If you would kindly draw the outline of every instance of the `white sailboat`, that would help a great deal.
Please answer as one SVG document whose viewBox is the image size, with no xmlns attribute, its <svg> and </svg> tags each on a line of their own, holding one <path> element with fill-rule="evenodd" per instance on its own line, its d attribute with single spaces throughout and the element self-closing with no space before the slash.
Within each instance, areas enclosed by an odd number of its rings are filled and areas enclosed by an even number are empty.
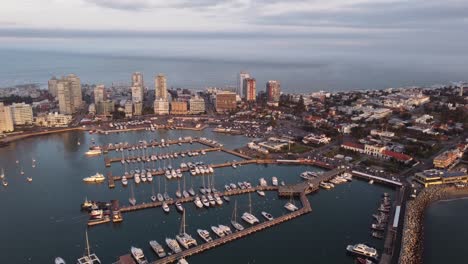
<svg viewBox="0 0 468 264">
<path fill-rule="evenodd" d="M 129 200 L 130 204 L 134 206 L 136 204 L 136 200 L 134 195 L 133 184 L 131 184 L 130 187 L 131 187 L 130 190 L 130 196 Z"/>
<path fill-rule="evenodd" d="M 259 219 L 252 214 L 251 199 L 250 192 L 249 195 L 249 212 L 244 212 L 244 213 L 241 218 L 248 223 L 252 225 L 256 223 L 259 223 Z"/>
<path fill-rule="evenodd" d="M 237 222 L 237 201 L 236 199 L 231 222 L 231 223 L 235 229 L 239 230 L 240 231 L 244 229 L 244 228 L 241 224 Z"/>
<path fill-rule="evenodd" d="M 176 239 L 183 247 L 187 249 L 192 246 L 197 246 L 197 242 L 193 237 L 186 233 L 185 226 L 185 210 L 183 213 L 181 225 L 181 229 L 179 234 L 177 236 L 176 234 Z"/>
<path fill-rule="evenodd" d="M 91 254 L 90 249 L 90 247 L 88 238 L 87 229 L 85 233 L 86 238 L 86 242 L 85 255 L 80 258 L 77 260 L 77 264 L 101 264 L 101 263 L 100 259 L 95 255 L 97 254 Z"/>
</svg>

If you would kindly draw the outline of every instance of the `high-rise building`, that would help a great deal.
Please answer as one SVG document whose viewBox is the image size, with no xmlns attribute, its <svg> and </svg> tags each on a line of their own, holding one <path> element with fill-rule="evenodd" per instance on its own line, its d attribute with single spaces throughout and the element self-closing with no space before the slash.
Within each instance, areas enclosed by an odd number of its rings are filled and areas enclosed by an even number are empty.
<svg viewBox="0 0 468 264">
<path fill-rule="evenodd" d="M 266 87 L 267 101 L 270 102 L 275 103 L 279 102 L 280 96 L 280 82 L 276 80 L 271 80 L 267 82 Z"/>
<path fill-rule="evenodd" d="M 128 100 L 125 103 L 125 107 L 124 109 L 125 113 L 125 117 L 132 117 L 133 113 L 133 105 L 132 101 Z"/>
<path fill-rule="evenodd" d="M 14 125 L 26 125 L 33 124 L 33 113 L 32 106 L 28 104 L 22 103 L 13 103 L 10 107 Z"/>
<path fill-rule="evenodd" d="M 166 77 L 162 74 L 158 74 L 155 78 L 155 98 L 160 98 L 166 100 L 168 99 L 167 85 L 167 81 Z"/>
<path fill-rule="evenodd" d="M 106 100 L 105 86 L 103 85 L 97 85 L 94 89 L 94 103 L 96 104 L 98 103 Z"/>
<path fill-rule="evenodd" d="M 138 102 L 133 103 L 134 112 L 132 113 L 136 116 L 138 116 L 142 115 L 143 107 L 143 103 L 140 101 Z"/>
<path fill-rule="evenodd" d="M 54 75 L 48 82 L 48 91 L 51 96 L 56 97 L 57 97 L 57 83 L 58 81 Z"/>
<path fill-rule="evenodd" d="M 236 97 L 236 93 L 227 91 L 219 91 L 221 92 L 217 92 L 215 96 L 215 100 L 214 104 L 217 112 L 224 112 L 232 110 L 235 110 L 237 106 Z"/>
<path fill-rule="evenodd" d="M 59 109 L 61 114 L 72 114 L 76 112 L 82 105 L 82 93 L 80 79 L 75 75 L 71 74 L 57 81 L 57 95 L 59 103 Z"/>
<path fill-rule="evenodd" d="M 132 85 L 131 89 L 132 93 L 132 102 L 134 103 L 139 102 L 143 102 L 144 100 L 144 86 L 143 77 L 142 73 L 138 72 L 134 72 L 132 76 Z"/>
<path fill-rule="evenodd" d="M 0 133 L 14 131 L 13 120 L 13 119 L 10 106 L 4 106 L 4 105 L 1 101 L 0 104 Z"/>
<path fill-rule="evenodd" d="M 250 74 L 246 72 L 242 72 L 241 70 L 239 77 L 239 83 L 237 93 L 241 98 L 244 98 L 243 91 L 244 85 L 244 81 L 246 78 L 250 78 Z"/>
<path fill-rule="evenodd" d="M 205 112 L 205 101 L 203 98 L 199 97 L 192 97 L 189 101 L 189 106 L 191 115 L 192 114 L 200 114 Z"/>
<path fill-rule="evenodd" d="M 159 98 L 154 101 L 154 113 L 157 115 L 164 115 L 169 114 L 169 102 L 166 100 Z"/>
<path fill-rule="evenodd" d="M 243 84 L 244 85 L 243 90 L 244 97 L 246 101 L 251 102 L 256 100 L 256 80 L 253 78 L 245 78 Z"/>
<path fill-rule="evenodd" d="M 104 100 L 106 101 L 101 101 L 96 104 L 96 111 L 98 115 L 109 115 L 113 112 L 115 111 L 115 105 L 114 101 L 110 100 Z"/>
<path fill-rule="evenodd" d="M 172 101 L 171 104 L 171 114 L 176 115 L 181 115 L 186 114 L 188 113 L 187 102 L 185 101 Z"/>
</svg>

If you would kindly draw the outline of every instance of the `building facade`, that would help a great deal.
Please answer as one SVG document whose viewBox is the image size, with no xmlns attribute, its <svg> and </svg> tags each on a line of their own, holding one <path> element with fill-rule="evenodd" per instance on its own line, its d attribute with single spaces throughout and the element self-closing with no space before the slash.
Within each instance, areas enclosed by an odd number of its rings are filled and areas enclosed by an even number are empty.
<svg viewBox="0 0 468 264">
<path fill-rule="evenodd" d="M 106 100 L 105 87 L 104 85 L 97 85 L 94 89 L 94 103 L 96 104 L 100 102 L 102 102 Z"/>
<path fill-rule="evenodd" d="M 72 119 L 72 115 L 65 115 L 57 113 L 50 113 L 46 115 L 42 115 L 35 118 L 35 125 L 45 127 L 67 127 L 70 123 Z"/>
<path fill-rule="evenodd" d="M 214 103 L 217 112 L 224 112 L 228 111 L 235 110 L 237 106 L 236 99 L 236 93 L 232 92 L 225 91 L 221 91 L 216 93 Z"/>
<path fill-rule="evenodd" d="M 244 99 L 249 102 L 254 102 L 256 99 L 256 80 L 253 78 L 245 78 L 244 81 L 243 85 L 244 85 L 243 89 Z"/>
<path fill-rule="evenodd" d="M 107 101 L 102 101 L 97 103 L 96 106 L 96 111 L 98 115 L 109 115 L 113 112 L 115 111 L 115 104 L 113 100 L 105 100 Z"/>
<path fill-rule="evenodd" d="M 79 78 L 75 74 L 71 74 L 57 81 L 57 95 L 59 103 L 59 110 L 61 114 L 72 114 L 76 112 L 82 105 L 82 96 L 81 83 Z"/>
<path fill-rule="evenodd" d="M 56 77 L 54 75 L 48 82 L 48 91 L 51 96 L 56 97 L 57 97 L 57 83 L 58 81 Z"/>
<path fill-rule="evenodd" d="M 244 80 L 248 78 L 250 78 L 250 74 L 246 72 L 240 72 L 239 77 L 239 84 L 237 94 L 242 98 L 244 98 L 243 90 L 244 88 Z"/>
<path fill-rule="evenodd" d="M 206 111 L 205 100 L 202 98 L 198 97 L 194 97 L 189 100 L 190 115 L 191 114 L 201 114 L 205 112 Z"/>
<path fill-rule="evenodd" d="M 130 118 L 133 116 L 133 105 L 132 101 L 129 100 L 125 102 L 124 110 L 125 114 L 125 117 Z"/>
<path fill-rule="evenodd" d="M 188 113 L 187 101 L 172 101 L 171 104 L 171 114 L 176 115 L 183 115 Z"/>
<path fill-rule="evenodd" d="M 136 72 L 132 74 L 132 85 L 131 89 L 132 95 L 132 102 L 134 103 L 139 102 L 143 102 L 144 100 L 144 84 L 143 77 L 142 73 L 138 72 Z"/>
<path fill-rule="evenodd" d="M 11 111 L 11 109 L 9 106 L 5 106 L 1 101 L 0 104 L 0 133 L 6 132 L 10 132 L 14 131 L 13 119 Z"/>
<path fill-rule="evenodd" d="M 267 101 L 271 103 L 278 103 L 280 98 L 280 82 L 276 80 L 271 80 L 267 82 L 266 87 Z"/>
<path fill-rule="evenodd" d="M 162 99 L 166 100 L 168 99 L 167 82 L 167 81 L 166 77 L 162 74 L 158 74 L 155 78 L 155 98 L 158 99 Z"/>
<path fill-rule="evenodd" d="M 154 102 L 154 113 L 157 115 L 165 115 L 169 114 L 169 103 L 167 100 L 161 99 L 156 99 Z"/>
<path fill-rule="evenodd" d="M 16 125 L 28 125 L 33 124 L 33 113 L 32 106 L 28 104 L 22 103 L 14 103 L 10 106 L 13 119 L 13 124 Z"/>
<path fill-rule="evenodd" d="M 133 110 L 134 110 L 133 114 L 134 116 L 138 116 L 142 115 L 143 109 L 143 103 L 141 102 L 136 102 L 134 103 L 133 104 Z"/>
</svg>

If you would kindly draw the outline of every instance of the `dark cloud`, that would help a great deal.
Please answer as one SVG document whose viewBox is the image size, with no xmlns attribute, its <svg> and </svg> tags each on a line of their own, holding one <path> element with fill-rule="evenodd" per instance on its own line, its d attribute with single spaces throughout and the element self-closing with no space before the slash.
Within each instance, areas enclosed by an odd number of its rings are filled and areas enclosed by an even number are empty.
<svg viewBox="0 0 468 264">
<path fill-rule="evenodd" d="M 335 27 L 368 28 L 397 29 L 415 29 L 422 28 L 430 30 L 437 28 L 444 28 L 448 29 L 452 26 L 467 28 L 468 8 L 468 2 L 454 1 L 420 1 L 416 0 L 414 1 L 379 3 L 363 3 L 347 6 L 343 8 L 317 11 L 305 11 L 284 13 L 279 15 L 266 16 L 260 17 L 251 21 L 253 23 L 275 25 L 304 26 Z"/>
</svg>

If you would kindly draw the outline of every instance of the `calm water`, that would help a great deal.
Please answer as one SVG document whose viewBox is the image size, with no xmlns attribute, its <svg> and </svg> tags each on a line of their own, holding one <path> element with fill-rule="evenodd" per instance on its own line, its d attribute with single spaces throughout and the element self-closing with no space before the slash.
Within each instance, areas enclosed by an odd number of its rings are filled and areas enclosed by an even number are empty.
<svg viewBox="0 0 468 264">
<path fill-rule="evenodd" d="M 468 258 L 466 251 L 468 248 L 467 240 L 468 236 L 468 230 L 466 227 L 466 220 L 468 216 L 467 207 L 468 209 L 468 199 L 459 199 L 455 200 L 441 201 L 433 204 L 427 209 L 425 220 L 425 232 L 424 263 L 430 264 L 443 263 L 468 263 Z"/>
<path fill-rule="evenodd" d="M 0 149 L 0 167 L 4 167 L 10 184 L 7 188 L 0 188 L 0 204 L 2 208 L 0 246 L 3 250 L 0 259 L 0 263 L 52 263 L 55 256 L 62 256 L 71 264 L 83 252 L 87 215 L 81 212 L 79 207 L 84 198 L 105 201 L 118 198 L 123 205 L 128 203 L 129 189 L 117 184 L 115 189 L 109 190 L 106 185 L 85 185 L 81 179 L 94 173 L 111 171 L 116 175 L 121 175 L 125 170 L 120 163 L 114 163 L 111 168 L 105 169 L 102 157 L 89 158 L 84 156 L 92 137 L 100 144 L 124 141 L 134 143 L 141 139 L 161 138 L 172 139 L 187 135 L 212 137 L 231 148 L 245 144 L 249 139 L 239 136 L 230 136 L 206 132 L 160 131 L 155 133 L 146 131 L 108 135 L 91 135 L 81 132 L 66 133 L 25 140 Z M 382 242 L 370 237 L 371 214 L 376 211 L 382 192 L 391 190 L 385 187 L 356 180 L 351 183 L 339 186 L 331 191 L 322 191 L 309 197 L 314 211 L 310 214 L 202 254 L 188 258 L 191 263 L 283 263 L 287 261 L 293 263 L 352 263 L 352 259 L 345 254 L 345 246 L 350 243 L 367 242 L 382 250 Z M 172 206 L 170 214 L 164 214 L 161 208 L 157 208 L 124 214 L 124 222 L 118 225 L 108 224 L 89 228 L 89 234 L 92 247 L 104 263 L 111 263 L 116 257 L 128 253 L 131 245 L 142 247 L 150 260 L 156 259 L 147 242 L 153 239 L 163 242 L 166 237 L 174 237 L 179 229 L 181 216 Z M 274 176 L 289 183 L 300 181 L 298 174 L 306 169 L 319 170 L 300 166 L 265 166 L 247 165 L 237 169 L 229 168 L 215 170 L 215 185 L 220 190 L 225 183 L 248 180 L 257 185 L 260 176 L 269 179 Z M 233 210 L 233 201 L 237 199 L 239 212 L 247 211 L 249 196 L 243 195 L 233 199 L 230 203 L 214 209 L 196 209 L 192 203 L 186 204 L 188 232 L 195 236 L 197 228 L 209 229 L 212 224 L 228 224 Z M 259 216 L 261 211 L 265 210 L 276 216 L 287 213 L 282 207 L 286 201 L 278 198 L 276 194 L 270 192 L 264 198 L 251 194 L 253 213 Z M 217 152 L 186 160 L 202 160 L 206 163 L 217 163 L 240 158 Z M 141 184 L 135 188 L 135 195 L 138 202 L 150 201 L 151 184 Z M 153 183 L 155 190 L 166 188 L 173 197 L 178 185 L 177 181 L 167 182 L 161 178 L 159 186 L 157 178 Z M 202 178 L 187 175 L 185 184 L 196 189 L 202 184 Z M 199 144 L 172 146 L 164 151 L 201 148 Z M 37 167 L 33 169 L 30 164 L 33 157 L 37 160 Z M 26 176 L 33 176 L 33 183 L 26 183 Z M 176 167 L 183 159 L 178 159 L 171 164 Z M 19 172 L 22 166 L 25 176 L 21 176 Z M 18 158 L 19 165 L 14 164 Z"/>
<path fill-rule="evenodd" d="M 45 86 L 52 75 L 58 76 L 73 73 L 77 74 L 84 83 L 103 83 L 107 85 L 114 83 L 129 84 L 132 72 L 139 71 L 144 74 L 145 83 L 150 89 L 154 87 L 153 75 L 160 72 L 165 73 L 168 79 L 168 87 L 179 87 L 195 89 L 203 89 L 207 87 L 216 87 L 237 86 L 237 73 L 242 70 L 249 71 L 257 80 L 257 91 L 265 90 L 265 83 L 272 79 L 280 80 L 282 90 L 289 93 L 308 92 L 323 90 L 331 91 L 359 89 L 381 89 L 391 87 L 440 84 L 465 79 L 466 71 L 464 67 L 448 67 L 453 61 L 447 64 L 429 64 L 421 65 L 419 59 L 412 60 L 406 57 L 398 59 L 383 59 L 378 56 L 371 56 L 372 59 L 363 60 L 361 56 L 350 58 L 346 56 L 324 56 L 309 50 L 288 60 L 279 57 L 268 55 L 269 61 L 244 54 L 240 56 L 232 55 L 244 59 L 228 59 L 222 56 L 211 58 L 204 56 L 185 58 L 169 57 L 179 55 L 179 53 L 154 53 L 136 57 L 132 51 L 125 55 L 60 53 L 41 51 L 5 50 L 0 47 L 0 58 L 9 63 L 0 64 L 0 87 L 30 83 L 37 83 Z M 240 50 L 229 50 L 228 54 L 235 54 Z M 309 59 L 305 54 L 315 56 Z M 107 42 L 99 45 L 108 46 Z"/>
</svg>

